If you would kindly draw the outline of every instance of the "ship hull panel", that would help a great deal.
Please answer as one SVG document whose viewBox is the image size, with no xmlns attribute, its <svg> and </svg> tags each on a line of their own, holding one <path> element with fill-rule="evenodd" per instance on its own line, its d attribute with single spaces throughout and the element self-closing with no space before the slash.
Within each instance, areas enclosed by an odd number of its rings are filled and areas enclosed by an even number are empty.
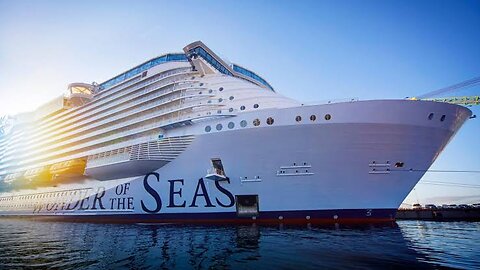
<svg viewBox="0 0 480 270">
<path fill-rule="evenodd" d="M 269 126 L 264 122 L 258 127 L 253 127 L 249 114 L 229 121 L 249 120 L 248 128 L 209 133 L 197 134 L 189 147 L 175 159 L 157 170 L 146 175 L 115 180 L 102 181 L 94 179 L 85 179 L 81 182 L 1 194 L 5 198 L 24 197 L 18 202 L 0 201 L 0 216 L 29 216 L 37 218 L 122 222 L 206 222 L 223 223 L 227 222 L 292 223 L 348 223 L 390 221 L 394 219 L 396 209 L 432 164 L 455 133 L 469 116 L 470 111 L 458 106 L 420 102 L 393 102 L 364 102 L 306 107 L 259 112 L 255 117 L 274 116 L 276 124 Z M 296 115 L 288 115 L 288 109 L 304 115 L 329 111 L 333 116 L 332 120 L 312 121 L 305 120 L 308 124 L 289 122 Z M 228 180 L 214 181 L 205 178 L 212 159 L 221 159 Z M 242 213 L 238 200 L 250 195 L 256 198 L 251 212 Z M 444 123 L 428 121 L 427 116 L 432 109 L 447 119 Z M 384 112 L 381 117 L 373 112 Z"/>
</svg>

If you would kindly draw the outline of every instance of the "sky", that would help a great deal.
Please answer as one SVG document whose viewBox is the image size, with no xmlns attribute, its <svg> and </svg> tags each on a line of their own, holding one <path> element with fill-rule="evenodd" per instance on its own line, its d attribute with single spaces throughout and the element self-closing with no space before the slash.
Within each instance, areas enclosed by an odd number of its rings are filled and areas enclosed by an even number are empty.
<svg viewBox="0 0 480 270">
<path fill-rule="evenodd" d="M 417 1 L 409 0 L 401 1 L 357 0 L 345 1 L 111 1 L 44 1 L 0 0 L 0 115 L 16 113 L 31 110 L 63 93 L 70 82 L 102 82 L 142 62 L 167 52 L 181 52 L 184 45 L 200 39 L 222 57 L 251 69 L 263 77 L 281 94 L 308 103 L 335 99 L 356 98 L 361 100 L 374 99 L 400 99 L 419 95 L 472 78 L 480 76 L 480 1 Z M 427 173 L 407 198 L 405 203 L 469 203 L 480 202 L 480 173 L 433 173 Z M 468 121 L 430 169 L 457 171 L 480 171 L 480 118 Z M 455 96 L 466 95 L 480 95 L 480 86 L 451 93 Z M 428 181 L 468 184 L 468 187 L 448 184 L 427 184 Z M 480 117 L 480 106 L 470 108 Z"/>
</svg>

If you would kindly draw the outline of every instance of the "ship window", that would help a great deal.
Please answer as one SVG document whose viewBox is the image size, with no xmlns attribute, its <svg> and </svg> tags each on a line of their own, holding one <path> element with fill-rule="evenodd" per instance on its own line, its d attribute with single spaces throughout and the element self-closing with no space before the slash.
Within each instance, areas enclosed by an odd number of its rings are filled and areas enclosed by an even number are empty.
<svg viewBox="0 0 480 270">
<path fill-rule="evenodd" d="M 247 125 L 247 121 L 246 120 L 242 120 L 240 123 L 241 127 L 246 127 Z"/>
<path fill-rule="evenodd" d="M 221 114 L 222 112 L 222 110 L 217 110 L 217 114 Z"/>
<path fill-rule="evenodd" d="M 253 122 L 254 127 L 255 126 L 259 126 L 260 124 L 260 120 L 259 119 L 255 119 Z"/>
<path fill-rule="evenodd" d="M 222 124 L 218 124 L 217 123 L 216 128 L 218 131 L 222 130 L 223 127 Z"/>
<path fill-rule="evenodd" d="M 253 104 L 255 105 L 252 107 L 257 108 L 260 106 L 258 104 Z"/>
<path fill-rule="evenodd" d="M 207 92 L 212 93 L 214 91 L 211 89 Z"/>
<path fill-rule="evenodd" d="M 311 121 L 315 121 L 316 120 L 316 116 L 315 115 L 311 115 L 310 118 Z"/>
<path fill-rule="evenodd" d="M 433 119 L 434 113 L 430 113 L 428 116 L 428 119 L 431 120 Z"/>
<path fill-rule="evenodd" d="M 331 115 L 330 114 L 326 114 L 325 116 L 325 120 L 330 120 L 331 119 Z"/>
<path fill-rule="evenodd" d="M 268 117 L 270 118 L 267 118 L 266 122 L 268 125 L 272 125 L 274 123 L 274 119 L 272 117 Z"/>
<path fill-rule="evenodd" d="M 228 127 L 229 129 L 233 129 L 235 125 L 233 122 L 229 122 Z"/>
<path fill-rule="evenodd" d="M 208 100 L 207 103 L 211 103 L 211 100 Z"/>
<path fill-rule="evenodd" d="M 225 88 L 221 87 L 220 86 L 219 91 L 223 91 L 223 89 Z"/>
<path fill-rule="evenodd" d="M 233 108 L 229 108 L 229 112 L 233 112 L 234 109 Z"/>
<path fill-rule="evenodd" d="M 302 120 L 301 116 L 296 116 L 295 120 L 297 121 L 295 122 L 300 122 Z"/>
<path fill-rule="evenodd" d="M 206 132 L 210 132 L 211 131 L 211 127 L 210 126 L 206 126 L 205 129 Z"/>
<path fill-rule="evenodd" d="M 194 80 L 195 78 L 195 76 L 191 77 L 191 80 Z"/>
<path fill-rule="evenodd" d="M 246 107 L 242 105 L 240 108 L 240 110 L 245 110 L 246 108 Z"/>
<path fill-rule="evenodd" d="M 141 76 L 142 78 L 147 76 L 147 72 L 149 71 L 144 71 Z"/>
<path fill-rule="evenodd" d="M 396 162 L 395 165 L 396 168 L 402 168 L 404 166 L 404 162 Z"/>
<path fill-rule="evenodd" d="M 442 115 L 440 119 L 440 121 L 444 122 L 443 121 L 445 120 L 446 116 L 447 115 Z"/>
<path fill-rule="evenodd" d="M 229 99 L 229 100 L 233 100 L 234 98 L 234 96 L 230 96 Z"/>
<path fill-rule="evenodd" d="M 205 84 L 203 83 L 198 84 L 201 86 L 202 86 Z"/>
<path fill-rule="evenodd" d="M 218 102 L 222 102 L 223 100 L 223 98 L 219 98 L 218 101 Z"/>
<path fill-rule="evenodd" d="M 233 70 L 251 78 L 261 83 L 266 86 L 270 89 L 273 90 L 273 88 L 262 78 L 253 72 L 237 65 L 233 64 L 232 66 Z"/>
</svg>

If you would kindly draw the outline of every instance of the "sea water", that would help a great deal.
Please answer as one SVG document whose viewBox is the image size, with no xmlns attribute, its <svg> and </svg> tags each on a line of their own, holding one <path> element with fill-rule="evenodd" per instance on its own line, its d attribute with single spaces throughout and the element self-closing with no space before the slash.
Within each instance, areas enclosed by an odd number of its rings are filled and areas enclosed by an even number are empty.
<svg viewBox="0 0 480 270">
<path fill-rule="evenodd" d="M 0 219 L 0 269 L 44 268 L 59 269 L 326 269 L 340 269 L 431 268 L 447 268 L 480 269 L 480 222 L 446 222 L 404 221 L 383 225 L 351 226 L 336 225 L 326 226 L 307 225 L 303 226 L 289 226 L 280 224 L 273 226 L 250 225 L 232 226 L 219 226 L 164 224 L 106 224 L 32 221 L 27 219 Z"/>
</svg>

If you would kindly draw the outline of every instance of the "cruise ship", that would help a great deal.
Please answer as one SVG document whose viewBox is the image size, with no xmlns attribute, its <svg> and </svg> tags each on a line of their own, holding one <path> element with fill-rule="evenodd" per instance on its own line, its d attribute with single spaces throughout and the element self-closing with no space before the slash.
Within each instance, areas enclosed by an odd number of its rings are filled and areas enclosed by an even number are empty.
<svg viewBox="0 0 480 270">
<path fill-rule="evenodd" d="M 186 46 L 181 53 L 168 53 L 147 61 L 100 84 L 74 83 L 68 85 L 66 93 L 31 112 L 2 118 L 0 148 L 0 217 L 29 217 L 39 219 L 63 219 L 98 222 L 121 222 L 308 223 L 389 222 L 393 220 L 398 207 L 472 113 L 466 107 L 445 103 L 416 100 L 349 100 L 308 105 L 279 94 L 266 80 L 251 70 L 221 58 L 201 42 L 197 41 Z"/>
</svg>

